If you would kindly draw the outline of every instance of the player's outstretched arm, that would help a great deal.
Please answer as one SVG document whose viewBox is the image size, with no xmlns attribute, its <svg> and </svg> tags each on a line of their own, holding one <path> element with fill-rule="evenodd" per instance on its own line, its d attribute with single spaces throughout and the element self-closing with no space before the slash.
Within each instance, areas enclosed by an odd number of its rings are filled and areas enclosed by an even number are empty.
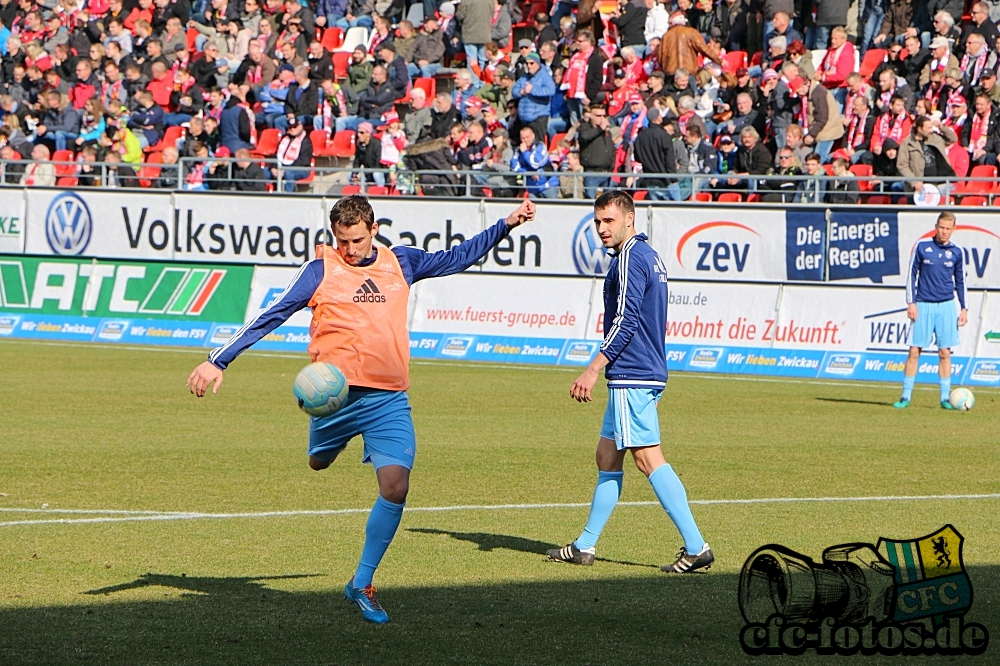
<svg viewBox="0 0 1000 666">
<path fill-rule="evenodd" d="M 192 394 L 196 395 L 200 398 L 205 395 L 209 386 L 215 382 L 212 392 L 217 393 L 223 381 L 223 371 L 209 361 L 205 361 L 195 368 L 190 375 L 186 383 Z"/>
<path fill-rule="evenodd" d="M 598 379 L 600 371 L 608 365 L 609 361 L 607 357 L 602 353 L 598 352 L 594 359 L 587 368 L 575 381 L 570 390 L 570 396 L 579 402 L 590 402 L 592 399 L 591 393 Z"/>
</svg>

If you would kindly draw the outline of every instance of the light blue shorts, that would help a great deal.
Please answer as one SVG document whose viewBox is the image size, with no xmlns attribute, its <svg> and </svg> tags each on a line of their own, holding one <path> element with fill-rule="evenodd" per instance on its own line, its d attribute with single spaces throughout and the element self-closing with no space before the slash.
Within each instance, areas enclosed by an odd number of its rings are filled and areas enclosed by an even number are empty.
<svg viewBox="0 0 1000 666">
<path fill-rule="evenodd" d="M 388 465 L 399 465 L 412 470 L 416 449 L 416 441 L 410 406 L 406 392 L 351 388 L 346 404 L 330 416 L 311 419 L 308 454 L 323 461 L 332 461 L 342 452 L 352 438 L 361 434 L 364 442 L 364 452 L 363 463 L 372 463 L 375 469 Z"/>
<path fill-rule="evenodd" d="M 951 349 L 959 344 L 958 309 L 954 300 L 937 303 L 927 302 L 917 302 L 918 315 L 916 321 L 911 325 L 910 345 L 923 349 L 931 346 L 932 340 L 936 338 L 936 345 L 938 349 L 946 348 Z"/>
<path fill-rule="evenodd" d="M 657 389 L 619 388 L 609 388 L 609 396 L 601 431 L 601 437 L 615 441 L 617 450 L 646 447 L 660 444 L 660 434 L 657 405 L 663 390 Z"/>
</svg>

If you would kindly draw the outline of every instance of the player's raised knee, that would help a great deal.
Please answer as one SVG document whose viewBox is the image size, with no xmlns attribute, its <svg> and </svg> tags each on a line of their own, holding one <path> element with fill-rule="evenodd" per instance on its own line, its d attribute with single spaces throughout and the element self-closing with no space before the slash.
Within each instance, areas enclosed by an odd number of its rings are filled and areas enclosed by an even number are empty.
<svg viewBox="0 0 1000 666">
<path fill-rule="evenodd" d="M 332 460 L 322 460 L 310 455 L 308 462 L 309 466 L 312 470 L 319 471 L 323 470 L 327 468 L 332 464 Z"/>
</svg>

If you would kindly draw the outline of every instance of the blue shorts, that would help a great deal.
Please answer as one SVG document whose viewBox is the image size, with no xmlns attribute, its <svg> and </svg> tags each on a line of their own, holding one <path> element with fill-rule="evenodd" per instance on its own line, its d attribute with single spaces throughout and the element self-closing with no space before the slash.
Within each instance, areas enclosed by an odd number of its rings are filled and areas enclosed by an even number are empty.
<svg viewBox="0 0 1000 666">
<path fill-rule="evenodd" d="M 660 444 L 660 433 L 657 406 L 662 390 L 658 389 L 623 388 L 609 388 L 609 397 L 600 436 L 615 441 L 617 450 L 646 447 Z"/>
<path fill-rule="evenodd" d="M 364 442 L 364 452 L 363 463 L 371 462 L 376 470 L 387 465 L 399 465 L 412 470 L 416 449 L 416 441 L 410 406 L 406 392 L 351 388 L 346 404 L 330 416 L 311 419 L 308 454 L 320 460 L 332 462 L 344 449 L 352 438 L 361 434 Z"/>
<path fill-rule="evenodd" d="M 959 344 L 958 311 L 954 300 L 937 303 L 927 302 L 917 302 L 918 315 L 916 321 L 911 325 L 910 345 L 923 349 L 932 345 L 932 339 L 936 339 L 936 345 L 938 349 L 946 348 L 951 349 Z"/>
</svg>

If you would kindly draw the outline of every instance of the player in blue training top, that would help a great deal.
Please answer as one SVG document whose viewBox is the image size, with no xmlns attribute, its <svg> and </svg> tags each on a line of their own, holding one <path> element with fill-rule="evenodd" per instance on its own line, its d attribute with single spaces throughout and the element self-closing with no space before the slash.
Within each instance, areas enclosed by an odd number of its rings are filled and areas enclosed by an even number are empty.
<svg viewBox="0 0 1000 666">
<path fill-rule="evenodd" d="M 364 436 L 364 462 L 372 462 L 380 490 L 366 524 L 364 544 L 356 573 L 345 587 L 345 597 L 359 607 L 365 620 L 384 624 L 390 619 L 376 598 L 372 578 L 396 532 L 402 516 L 416 450 L 416 439 L 406 390 L 409 385 L 409 341 L 406 327 L 409 286 L 420 280 L 457 273 L 471 266 L 510 233 L 510 229 L 534 218 L 535 205 L 525 200 L 513 214 L 455 247 L 432 254 L 406 245 L 379 249 L 372 244 L 379 230 L 371 205 L 363 195 L 340 198 L 330 212 L 330 225 L 337 247 L 317 246 L 316 259 L 303 265 L 284 292 L 192 372 L 187 382 L 191 392 L 202 398 L 212 382 L 217 393 L 226 368 L 241 353 L 303 308 L 311 307 L 313 315 L 309 352 L 313 361 L 331 362 L 342 371 L 350 387 L 347 400 L 335 414 L 310 420 L 308 465 L 314 470 L 327 469 L 356 435 Z"/>
<path fill-rule="evenodd" d="M 714 560 L 714 555 L 698 529 L 688 504 L 684 486 L 661 452 L 657 405 L 667 380 L 665 344 L 668 292 L 666 268 L 656 251 L 648 245 L 646 234 L 636 234 L 634 202 L 627 193 L 617 190 L 606 192 L 595 201 L 595 226 L 604 246 L 613 249 L 614 256 L 604 282 L 605 338 L 596 357 L 571 387 L 570 395 L 579 402 L 589 402 L 600 371 L 604 369 L 608 384 L 608 400 L 597 449 L 596 460 L 599 472 L 588 521 L 580 537 L 574 542 L 546 553 L 553 560 L 582 565 L 593 565 L 597 541 L 620 496 L 626 452 L 630 450 L 638 468 L 646 475 L 659 501 L 685 540 L 675 562 L 660 568 L 667 573 L 686 573 L 709 567 Z"/>
<path fill-rule="evenodd" d="M 931 239 L 919 242 L 915 245 L 906 286 L 907 314 L 912 323 L 910 334 L 910 348 L 904 371 L 902 398 L 893 405 L 897 408 L 906 408 L 910 403 L 918 367 L 921 350 L 936 341 L 939 359 L 940 403 L 943 409 L 952 409 L 949 399 L 951 387 L 951 348 L 959 344 L 959 327 L 967 325 L 967 316 L 963 250 L 949 240 L 956 227 L 956 216 L 949 212 L 941 212 L 935 226 L 935 236 Z M 956 316 L 955 293 L 961 308 Z"/>
</svg>

